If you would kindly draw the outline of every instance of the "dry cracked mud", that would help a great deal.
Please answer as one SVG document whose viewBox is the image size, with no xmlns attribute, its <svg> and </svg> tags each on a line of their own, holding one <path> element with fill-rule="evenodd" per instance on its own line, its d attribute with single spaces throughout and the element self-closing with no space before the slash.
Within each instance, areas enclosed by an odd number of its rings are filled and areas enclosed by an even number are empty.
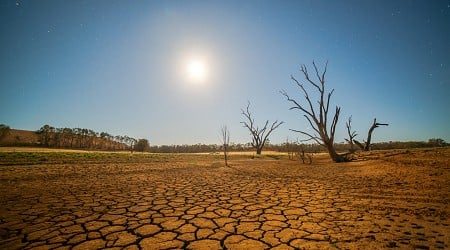
<svg viewBox="0 0 450 250">
<path fill-rule="evenodd" d="M 192 158 L 160 161 L 153 159 L 143 162 L 115 162 L 69 163 L 48 162 L 30 165 L 25 164 L 13 165 L 4 162 L 0 169 L 0 249 L 263 249 L 380 249 L 388 248 L 411 249 L 450 249 L 450 149 L 443 150 L 387 152 L 364 156 L 363 160 L 341 164 L 330 163 L 325 157 L 316 157 L 314 165 L 304 165 L 294 161 L 264 157 L 258 159 L 240 158 L 231 160 L 232 167 L 224 167 L 217 156 L 203 156 L 196 161 Z"/>
</svg>

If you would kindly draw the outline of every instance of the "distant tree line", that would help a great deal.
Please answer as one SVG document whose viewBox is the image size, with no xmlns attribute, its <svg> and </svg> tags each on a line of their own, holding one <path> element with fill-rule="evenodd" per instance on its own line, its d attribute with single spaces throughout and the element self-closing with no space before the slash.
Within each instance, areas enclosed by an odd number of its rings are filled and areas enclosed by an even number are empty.
<svg viewBox="0 0 450 250">
<path fill-rule="evenodd" d="M 426 141 L 428 142 L 422 141 L 398 142 L 398 141 L 383 142 L 377 143 L 372 144 L 372 148 L 378 150 L 400 149 L 421 148 L 443 147 L 450 146 L 450 143 L 445 142 L 445 140 L 438 138 L 433 138 Z"/>
<path fill-rule="evenodd" d="M 49 125 L 45 125 L 35 132 L 39 135 L 39 140 L 38 145 L 46 147 L 63 148 L 89 149 L 96 150 L 119 150 L 142 151 L 140 152 L 148 151 L 149 147 L 148 139 L 137 139 L 127 136 L 116 135 L 116 136 L 110 134 L 106 132 L 97 132 L 91 129 L 81 128 L 56 128 Z"/>
<path fill-rule="evenodd" d="M 190 145 L 187 144 L 183 145 L 153 145 L 149 147 L 148 152 L 157 153 L 208 153 L 223 152 L 223 145 L 211 144 L 196 144 Z M 441 139 L 431 139 L 426 142 L 424 141 L 396 142 L 396 141 L 372 143 L 372 150 L 406 149 L 417 148 L 443 147 L 450 146 L 450 144 Z M 269 143 L 265 145 L 265 149 L 269 151 L 286 152 L 286 153 L 293 152 L 316 153 L 321 153 L 328 152 L 326 148 L 318 144 L 308 144 L 296 142 L 288 142 L 278 144 L 271 144 Z M 228 151 L 235 152 L 254 151 L 254 147 L 249 143 L 244 144 L 240 143 L 230 143 L 227 145 Z M 334 145 L 337 152 L 346 152 L 350 150 L 351 146 L 349 143 L 335 143 Z"/>
<path fill-rule="evenodd" d="M 219 152 L 223 151 L 223 145 L 211 144 L 195 144 L 191 145 L 186 144 L 182 145 L 154 145 L 149 147 L 149 152 L 156 153 L 212 153 Z M 248 151 L 253 148 L 250 143 L 244 144 L 239 144 L 231 143 L 227 145 L 227 151 L 239 152 Z"/>
<path fill-rule="evenodd" d="M 406 142 L 392 141 L 386 142 L 372 143 L 371 146 L 373 150 L 381 150 L 402 149 L 425 148 L 441 147 L 445 147 L 450 146 L 450 143 L 445 142 L 445 140 L 438 138 L 433 138 L 426 141 L 412 141 Z M 268 150 L 283 152 L 298 152 L 303 150 L 308 153 L 318 153 L 327 152 L 327 149 L 318 144 L 306 144 L 295 142 L 288 142 L 290 141 L 284 143 L 275 145 L 271 144 L 266 146 Z M 336 151 L 343 152 L 349 151 L 351 148 L 351 143 L 335 143 L 334 146 Z"/>
<path fill-rule="evenodd" d="M 79 149 L 102 150 L 126 150 L 143 152 L 162 153 L 216 153 L 224 151 L 224 145 L 211 144 L 157 145 L 150 145 L 147 139 L 135 139 L 128 136 L 112 135 L 106 132 L 96 132 L 90 129 L 78 128 L 56 128 L 49 125 L 44 125 L 39 130 L 35 131 L 38 136 L 39 140 L 35 145 L 46 147 Z M 426 141 L 417 141 L 401 142 L 395 141 L 372 143 L 371 146 L 373 150 L 408 149 L 413 148 L 420 148 L 443 147 L 450 146 L 445 140 L 438 138 L 433 138 Z M 266 150 L 272 151 L 285 152 L 291 154 L 297 153 L 310 154 L 328 152 L 323 146 L 315 143 L 309 144 L 291 141 L 287 140 L 285 143 L 277 144 L 271 144 L 269 140 L 265 146 Z M 250 143 L 226 143 L 227 151 L 241 152 L 254 150 L 254 146 Z M 345 152 L 350 150 L 352 146 L 347 139 L 347 142 L 335 143 L 334 146 L 335 150 L 339 152 Z M 4 124 L 0 124 L 0 140 L 9 134 L 11 128 Z"/>
<path fill-rule="evenodd" d="M 0 139 L 2 139 L 9 133 L 10 129 L 10 127 L 4 124 L 0 124 Z"/>
</svg>

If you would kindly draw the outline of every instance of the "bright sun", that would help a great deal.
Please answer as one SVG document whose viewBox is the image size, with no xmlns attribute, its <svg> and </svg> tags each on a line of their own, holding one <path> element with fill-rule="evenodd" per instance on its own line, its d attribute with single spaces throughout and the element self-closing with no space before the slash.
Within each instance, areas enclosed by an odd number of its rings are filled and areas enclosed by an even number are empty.
<svg viewBox="0 0 450 250">
<path fill-rule="evenodd" d="M 187 70 L 187 74 L 189 78 L 189 80 L 195 83 L 201 83 L 205 81 L 207 76 L 207 67 L 203 60 L 193 59 L 188 62 L 186 70 Z"/>
</svg>

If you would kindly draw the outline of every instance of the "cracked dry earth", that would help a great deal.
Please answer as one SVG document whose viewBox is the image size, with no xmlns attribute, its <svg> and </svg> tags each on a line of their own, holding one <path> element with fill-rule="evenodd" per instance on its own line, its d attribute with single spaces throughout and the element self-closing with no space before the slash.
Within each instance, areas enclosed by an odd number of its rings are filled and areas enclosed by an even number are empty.
<svg viewBox="0 0 450 250">
<path fill-rule="evenodd" d="M 450 249 L 450 149 L 443 150 L 389 151 L 364 155 L 362 160 L 350 163 L 336 164 L 329 162 L 326 156 L 316 156 L 314 165 L 305 165 L 282 158 L 278 160 L 267 156 L 256 159 L 232 156 L 230 168 L 222 166 L 219 156 L 180 156 L 162 159 L 156 158 L 138 162 L 110 162 L 58 163 L 6 165 L 0 166 L 0 249 L 251 249 L 380 249 L 388 248 L 411 249 Z"/>
</svg>

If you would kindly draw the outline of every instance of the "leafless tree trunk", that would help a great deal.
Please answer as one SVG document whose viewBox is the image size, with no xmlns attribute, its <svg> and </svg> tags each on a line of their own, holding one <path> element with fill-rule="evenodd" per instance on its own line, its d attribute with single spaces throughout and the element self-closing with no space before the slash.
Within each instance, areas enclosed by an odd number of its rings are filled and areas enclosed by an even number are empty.
<svg viewBox="0 0 450 250">
<path fill-rule="evenodd" d="M 277 120 L 272 123 L 270 128 L 268 129 L 269 120 L 266 121 L 264 127 L 260 129 L 259 127 L 255 126 L 255 124 L 254 119 L 253 119 L 249 110 L 250 105 L 249 101 L 246 110 L 242 110 L 242 114 L 246 119 L 247 121 L 240 122 L 250 131 L 250 132 L 252 136 L 252 144 L 251 142 L 252 147 L 256 149 L 256 154 L 260 155 L 264 146 L 267 141 L 270 134 L 277 128 L 284 123 L 283 121 L 279 121 Z"/>
<path fill-rule="evenodd" d="M 290 142 L 288 138 L 286 140 L 285 146 L 286 144 L 286 150 L 288 154 L 288 159 L 290 160 L 294 160 L 294 156 L 296 144 L 295 146 L 294 142 Z"/>
<path fill-rule="evenodd" d="M 365 145 L 356 140 L 354 140 L 357 145 L 363 150 L 366 151 L 370 151 L 371 149 L 371 140 L 372 134 L 375 128 L 379 127 L 380 126 L 387 126 L 390 124 L 384 123 L 380 123 L 376 122 L 376 118 L 375 117 L 373 123 L 368 132 L 367 141 L 366 139 Z"/>
<path fill-rule="evenodd" d="M 311 84 L 320 94 L 320 98 L 317 102 L 319 107 L 318 110 L 313 105 L 309 95 L 304 86 L 295 78 L 292 75 L 291 78 L 297 86 L 299 86 L 305 96 L 308 106 L 306 107 L 302 105 L 292 98 L 284 91 L 280 92 L 294 105 L 289 109 L 297 109 L 301 111 L 309 123 L 314 132 L 313 134 L 303 131 L 290 129 L 293 131 L 298 132 L 308 137 L 309 138 L 303 141 L 314 141 L 328 150 L 331 159 L 335 162 L 344 162 L 349 160 L 345 156 L 337 154 L 334 145 L 334 135 L 340 112 L 340 107 L 336 106 L 334 116 L 328 131 L 328 116 L 330 99 L 334 91 L 334 89 L 327 93 L 325 93 L 325 76 L 328 62 L 326 63 L 323 72 L 320 74 L 315 62 L 313 61 L 314 70 L 317 78 L 320 83 L 317 83 L 312 80 L 305 65 L 302 65 L 300 71 L 303 73 L 307 83 Z"/>
<path fill-rule="evenodd" d="M 223 145 L 224 156 L 225 166 L 228 166 L 228 149 L 230 138 L 230 133 L 226 125 L 221 128 L 221 132 Z"/>
<path fill-rule="evenodd" d="M 345 139 L 350 145 L 350 151 L 351 153 L 355 152 L 354 145 L 354 138 L 357 136 L 356 131 L 351 131 L 351 123 L 352 117 L 351 115 L 348 119 L 348 121 L 346 123 L 347 131 L 349 138 L 350 139 Z"/>
<path fill-rule="evenodd" d="M 312 153 L 306 153 L 306 150 L 304 146 L 302 145 L 301 144 L 298 152 L 298 155 L 300 159 L 301 159 L 303 164 L 306 164 L 306 159 L 308 159 L 308 164 L 312 165 Z"/>
</svg>

